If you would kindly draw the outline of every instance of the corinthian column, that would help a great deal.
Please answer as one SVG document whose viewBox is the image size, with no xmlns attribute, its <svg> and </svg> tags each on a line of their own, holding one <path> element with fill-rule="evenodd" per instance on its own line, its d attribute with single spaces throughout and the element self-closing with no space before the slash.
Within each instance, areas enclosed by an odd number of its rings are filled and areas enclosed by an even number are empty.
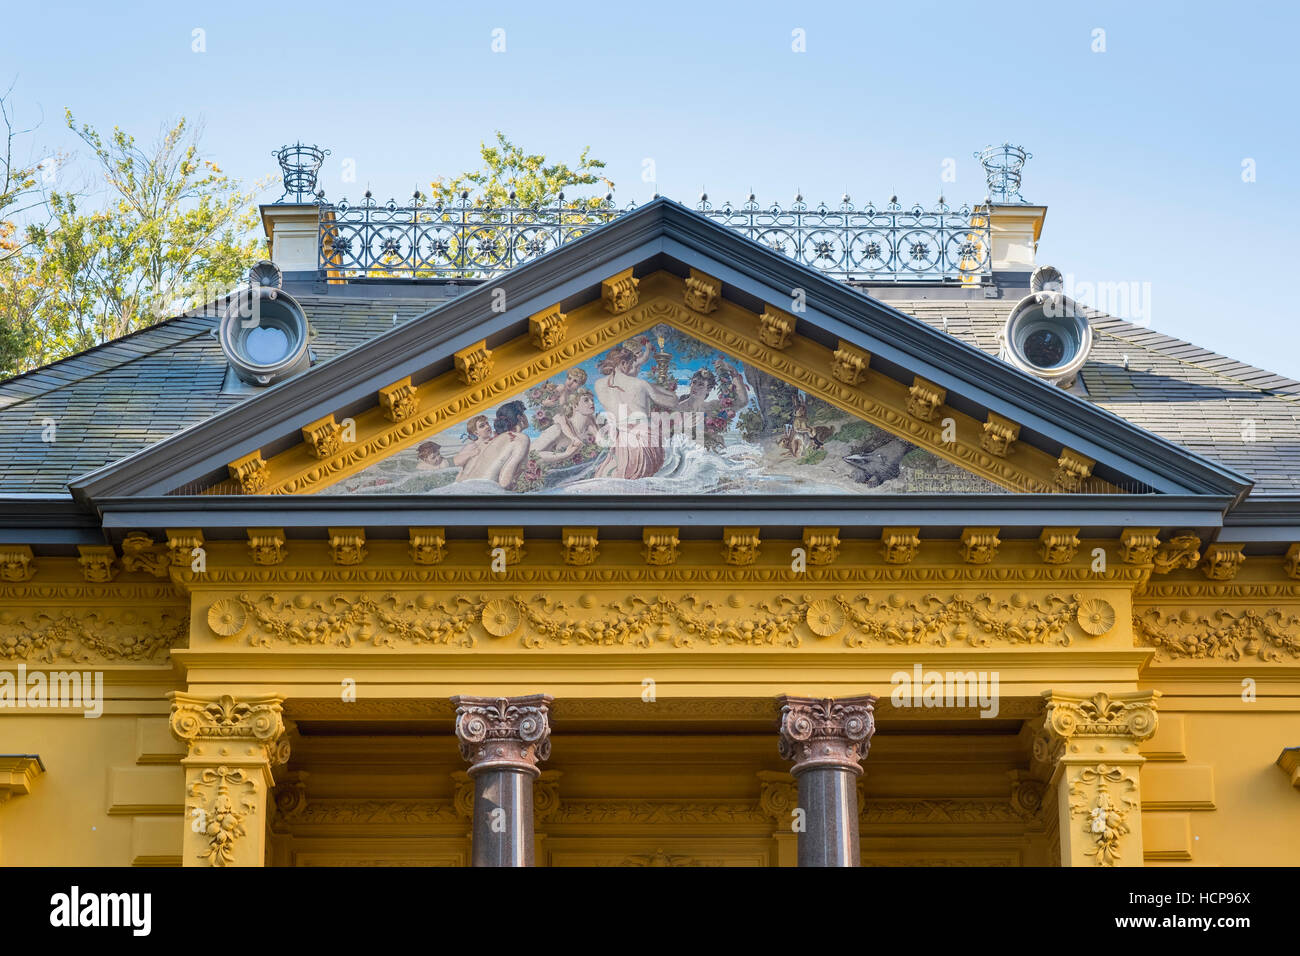
<svg viewBox="0 0 1300 956">
<path fill-rule="evenodd" d="M 547 710 L 553 698 L 543 694 L 506 698 L 457 696 L 450 699 L 456 710 L 455 730 L 462 756 L 471 764 L 468 773 L 474 785 L 472 839 L 472 866 L 532 866 L 534 862 L 534 829 L 533 782 L 539 776 L 538 762 L 550 757 L 550 729 Z"/>
<path fill-rule="evenodd" d="M 1043 727 L 1033 743 L 1035 761 L 1047 768 L 1050 792 L 1055 796 L 1061 866 L 1143 866 L 1139 770 L 1145 759 L 1138 752 L 1140 742 L 1154 735 L 1157 727 L 1157 691 L 1117 694 L 1100 693 L 1087 697 L 1046 691 Z"/>
<path fill-rule="evenodd" d="M 861 863 L 858 824 L 857 778 L 863 773 L 859 762 L 866 757 L 874 730 L 874 696 L 865 695 L 837 700 L 781 696 L 780 755 L 794 762 L 791 771 L 798 784 L 798 807 L 804 811 L 803 829 L 798 832 L 798 866 L 855 867 Z"/>
<path fill-rule="evenodd" d="M 182 851 L 182 866 L 264 866 L 269 788 L 273 785 L 272 768 L 288 761 L 289 741 L 283 738 L 282 697 L 207 697 L 172 691 L 170 727 L 174 735 L 188 745 L 188 752 L 181 762 L 185 771 L 186 805 Z"/>
</svg>

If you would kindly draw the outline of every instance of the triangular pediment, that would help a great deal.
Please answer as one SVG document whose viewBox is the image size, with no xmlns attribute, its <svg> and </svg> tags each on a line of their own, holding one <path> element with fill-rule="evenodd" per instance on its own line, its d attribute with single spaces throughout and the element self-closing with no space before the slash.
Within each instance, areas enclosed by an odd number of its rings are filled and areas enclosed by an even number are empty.
<svg viewBox="0 0 1300 956">
<path fill-rule="evenodd" d="M 679 329 L 666 309 L 663 321 L 386 457 L 329 486 L 324 493 L 371 494 L 489 494 L 512 493 L 629 494 L 696 494 L 993 493 L 1004 490 L 997 484 L 811 392 L 752 361 L 746 361 Z"/>
<path fill-rule="evenodd" d="M 670 203 L 656 202 L 142 452 L 72 483 L 82 498 L 172 495 L 492 495 L 927 494 L 1113 494 L 1120 492 L 1240 495 L 1245 480 L 874 300 Z M 699 415 L 648 452 L 625 447 L 653 412 Z M 569 404 L 584 390 L 604 424 L 593 434 L 586 411 Z M 608 406 L 620 381 L 638 393 L 624 410 Z M 626 351 L 635 367 L 616 369 Z"/>
</svg>

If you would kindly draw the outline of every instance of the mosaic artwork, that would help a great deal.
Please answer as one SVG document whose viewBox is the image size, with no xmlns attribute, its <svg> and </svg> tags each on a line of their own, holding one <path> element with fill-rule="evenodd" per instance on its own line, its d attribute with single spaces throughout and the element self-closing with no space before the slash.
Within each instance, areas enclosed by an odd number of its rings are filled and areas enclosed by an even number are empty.
<svg viewBox="0 0 1300 956">
<path fill-rule="evenodd" d="M 673 494 L 993 493 L 1003 489 L 750 365 L 731 358 L 665 324 L 621 344 L 431 438 L 394 455 L 335 485 L 330 494 L 524 494 L 528 493 Z"/>
</svg>

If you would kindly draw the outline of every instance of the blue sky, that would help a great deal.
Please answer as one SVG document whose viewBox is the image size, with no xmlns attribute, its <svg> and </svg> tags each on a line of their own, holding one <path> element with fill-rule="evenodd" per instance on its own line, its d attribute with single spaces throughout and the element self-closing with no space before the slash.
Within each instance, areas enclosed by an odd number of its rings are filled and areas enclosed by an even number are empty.
<svg viewBox="0 0 1300 956">
<path fill-rule="evenodd" d="M 974 149 L 1009 139 L 1035 154 L 1025 169 L 1024 197 L 1049 208 L 1039 256 L 1079 282 L 1130 283 L 1148 291 L 1152 327 L 1300 379 L 1300 336 L 1286 289 L 1296 271 L 1297 143 L 1297 8 L 1281 4 L 1142 3 L 849 4 L 492 4 L 312 4 L 26 4 L 8 11 L 0 45 L 0 78 L 18 80 L 13 96 L 22 121 L 45 116 L 37 140 L 48 148 L 75 149 L 61 122 L 64 107 L 101 129 L 118 125 L 146 140 L 170 117 L 202 119 L 206 150 L 228 173 L 249 181 L 275 173 L 271 150 L 296 138 L 331 148 L 322 179 L 328 198 L 405 196 L 434 177 L 476 166 L 478 143 L 500 128 L 524 147 L 572 161 L 584 145 L 605 162 L 619 202 L 647 200 L 654 190 L 693 205 L 703 185 L 714 200 L 789 201 L 795 193 L 834 204 L 846 189 L 859 205 L 897 193 L 903 202 L 979 201 L 986 189 Z M 340 182 L 344 159 L 355 161 L 356 183 Z M 493 29 L 505 30 L 505 53 L 492 52 Z M 941 181 L 944 159 L 955 160 L 956 182 Z M 656 184 L 641 181 L 645 159 L 653 159 Z M 806 53 L 791 50 L 796 28 L 806 35 Z M 1255 182 L 1242 181 L 1246 159 L 1254 160 Z M 1105 30 L 1105 52 L 1093 52 L 1097 29 Z M 193 52 L 195 29 L 203 30 L 204 52 Z"/>
</svg>

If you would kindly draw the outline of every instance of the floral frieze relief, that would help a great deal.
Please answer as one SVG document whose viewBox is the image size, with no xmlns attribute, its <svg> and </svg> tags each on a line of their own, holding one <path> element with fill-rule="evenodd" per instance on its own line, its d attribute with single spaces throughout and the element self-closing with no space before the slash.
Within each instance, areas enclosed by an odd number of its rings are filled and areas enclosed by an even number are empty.
<svg viewBox="0 0 1300 956">
<path fill-rule="evenodd" d="M 145 610 L 73 606 L 59 609 L 0 608 L 0 659 L 47 663 L 65 662 L 86 663 L 162 663 L 167 659 L 170 649 L 183 643 L 188 635 L 188 611 L 182 608 Z"/>
<path fill-rule="evenodd" d="M 1156 660 L 1217 660 L 1236 661 L 1249 658 L 1270 662 L 1294 661 L 1300 659 L 1300 609 L 1270 607 L 1228 609 L 1211 607 L 1168 610 L 1156 607 L 1135 610 L 1133 620 L 1135 638 L 1139 645 L 1157 648 Z"/>
<path fill-rule="evenodd" d="M 997 595 L 959 592 L 870 595 L 781 593 L 766 596 L 735 593 L 629 595 L 613 602 L 598 592 L 563 595 L 514 592 L 436 596 L 428 594 L 284 594 L 272 593 L 221 596 L 209 603 L 203 616 L 218 640 L 241 639 L 251 646 L 384 647 L 474 647 L 506 640 L 523 648 L 610 647 L 670 649 L 740 647 L 798 648 L 830 642 L 849 648 L 904 646 L 1065 646 L 1109 633 L 1116 623 L 1116 608 L 1103 598 L 1075 593 Z"/>
</svg>

